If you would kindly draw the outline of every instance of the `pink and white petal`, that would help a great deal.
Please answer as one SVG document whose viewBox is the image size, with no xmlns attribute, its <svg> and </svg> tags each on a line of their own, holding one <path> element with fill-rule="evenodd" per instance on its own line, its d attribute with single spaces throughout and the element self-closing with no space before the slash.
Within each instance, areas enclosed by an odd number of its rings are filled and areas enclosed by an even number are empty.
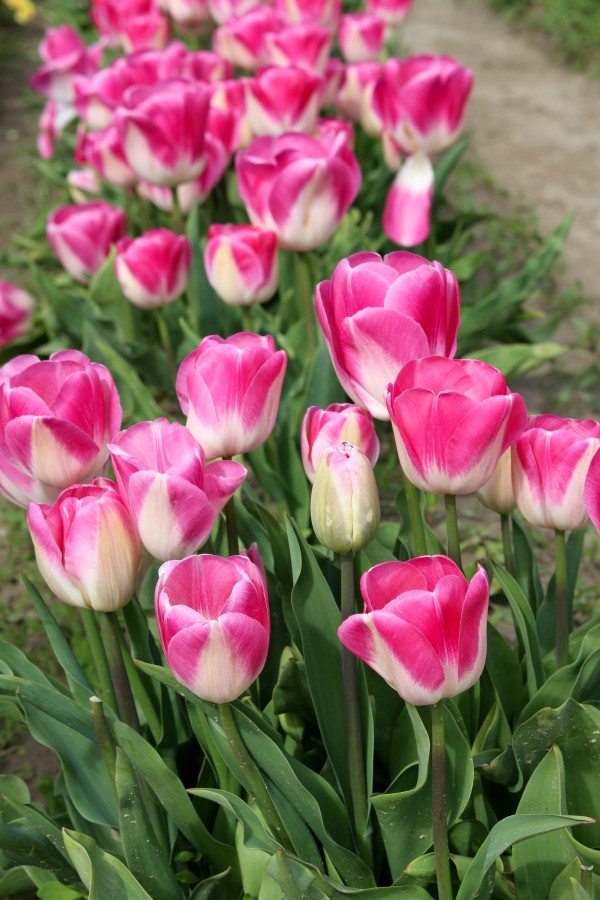
<svg viewBox="0 0 600 900">
<path fill-rule="evenodd" d="M 584 499 L 588 513 L 595 528 L 600 534 L 600 451 L 597 451 L 590 465 L 586 479 L 584 493 Z"/>
<path fill-rule="evenodd" d="M 427 590 L 426 576 L 410 562 L 400 562 L 392 561 L 377 565 L 366 571 L 361 578 L 360 587 L 365 604 L 365 612 L 371 612 L 377 609 L 382 609 L 390 602 L 400 596 L 403 592 L 415 590 Z"/>
<path fill-rule="evenodd" d="M 247 472 L 244 466 L 234 461 L 224 460 L 218 460 L 206 466 L 204 470 L 204 490 L 215 512 L 219 513 L 245 480 Z"/>
<path fill-rule="evenodd" d="M 382 225 L 387 236 L 396 243 L 403 246 L 412 247 L 421 243 L 428 237 L 430 230 L 430 218 L 433 195 L 434 172 L 430 160 L 424 155 L 416 155 L 408 158 L 401 167 L 389 191 L 384 208 Z"/>
<path fill-rule="evenodd" d="M 462 692 L 474 684 L 480 676 L 485 664 L 487 645 L 487 615 L 490 591 L 488 578 L 482 567 L 478 566 L 477 571 L 470 583 L 463 600 L 458 645 L 458 690 Z"/>
<path fill-rule="evenodd" d="M 5 432 L 5 440 L 15 462 L 45 486 L 56 488 L 65 488 L 75 483 L 88 479 L 97 474 L 105 460 L 100 457 L 99 449 L 95 442 L 76 425 L 50 417 L 23 416 L 8 423 Z"/>
<path fill-rule="evenodd" d="M 82 608 L 86 606 L 82 592 L 75 580 L 68 575 L 63 564 L 62 555 L 39 505 L 33 503 L 28 506 L 27 520 L 34 548 L 37 565 L 44 580 L 52 592 L 61 600 L 70 605 Z"/>
</svg>

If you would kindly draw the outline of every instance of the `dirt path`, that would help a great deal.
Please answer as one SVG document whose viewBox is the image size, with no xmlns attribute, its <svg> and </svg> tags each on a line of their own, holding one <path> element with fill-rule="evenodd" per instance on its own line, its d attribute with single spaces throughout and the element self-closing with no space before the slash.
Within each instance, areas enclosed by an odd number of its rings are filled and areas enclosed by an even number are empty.
<svg viewBox="0 0 600 900">
<path fill-rule="evenodd" d="M 410 53 L 428 52 L 450 54 L 474 70 L 476 78 L 468 124 L 474 133 L 473 149 L 491 176 L 504 188 L 519 196 L 538 213 L 541 230 L 550 231 L 573 211 L 576 215 L 565 251 L 564 284 L 580 281 L 591 302 L 585 313 L 597 323 L 600 319 L 600 204 L 600 83 L 550 60 L 546 51 L 527 33 L 518 33 L 487 8 L 483 0 L 417 0 L 405 30 L 405 44 Z"/>
</svg>

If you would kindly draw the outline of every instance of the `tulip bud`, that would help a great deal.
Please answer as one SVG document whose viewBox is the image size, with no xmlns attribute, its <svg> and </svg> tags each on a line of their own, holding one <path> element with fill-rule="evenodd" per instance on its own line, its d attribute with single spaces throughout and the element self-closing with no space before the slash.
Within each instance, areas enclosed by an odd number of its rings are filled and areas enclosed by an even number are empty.
<svg viewBox="0 0 600 900">
<path fill-rule="evenodd" d="M 208 233 L 208 239 L 204 256 L 207 278 L 217 294 L 225 303 L 237 306 L 246 306 L 256 303 L 263 303 L 271 299 L 277 289 L 279 276 L 278 265 L 277 238 L 273 232 L 247 225 L 210 225 Z"/>
<path fill-rule="evenodd" d="M 382 50 L 385 37 L 385 24 L 383 20 L 372 14 L 359 12 L 342 16 L 338 38 L 341 50 L 346 60 L 351 63 L 361 62 L 376 59 Z"/>
<path fill-rule="evenodd" d="M 513 489 L 511 468 L 512 464 L 512 447 L 502 454 L 490 479 L 477 491 L 477 497 L 485 507 L 501 515 L 509 515 L 515 507 L 515 501 Z"/>
<path fill-rule="evenodd" d="M 153 309 L 164 306 L 179 297 L 185 288 L 191 263 L 191 247 L 187 238 L 164 228 L 159 228 L 147 232 L 138 238 L 123 238 L 116 246 L 115 275 L 124 294 L 134 305 L 145 309 Z"/>
<path fill-rule="evenodd" d="M 108 256 L 112 245 L 124 235 L 126 228 L 126 219 L 124 211 L 104 201 L 99 200 L 78 204 L 61 206 L 49 214 L 47 225 L 47 236 L 53 250 L 59 261 L 72 278 L 83 283 L 88 282 L 93 274 L 100 268 Z"/>
<path fill-rule="evenodd" d="M 323 453 L 329 448 L 344 442 L 351 444 L 363 452 L 373 467 L 378 459 L 380 446 L 375 430 L 372 418 L 368 411 L 351 404 L 333 404 L 325 409 L 309 407 L 303 419 L 301 429 L 301 452 L 304 469 L 309 481 L 314 482 L 316 471 Z"/>
<path fill-rule="evenodd" d="M 377 485 L 372 466 L 363 452 L 347 442 L 343 442 L 336 447 L 330 447 L 324 452 L 318 465 L 311 497 L 311 519 L 316 536 L 323 545 L 335 553 L 344 554 L 354 553 L 366 546 L 374 539 L 380 523 L 380 509 Z"/>
<path fill-rule="evenodd" d="M 0 347 L 27 333 L 30 329 L 34 306 L 34 301 L 31 295 L 9 282 L 0 281 Z"/>
<path fill-rule="evenodd" d="M 140 544 L 134 525 L 114 482 L 99 477 L 91 485 L 76 485 L 63 491 L 52 506 L 30 504 L 27 517 L 38 567 L 48 586 L 59 599 L 70 605 L 105 612 L 111 612 L 125 606 L 132 596 L 140 560 Z"/>
</svg>

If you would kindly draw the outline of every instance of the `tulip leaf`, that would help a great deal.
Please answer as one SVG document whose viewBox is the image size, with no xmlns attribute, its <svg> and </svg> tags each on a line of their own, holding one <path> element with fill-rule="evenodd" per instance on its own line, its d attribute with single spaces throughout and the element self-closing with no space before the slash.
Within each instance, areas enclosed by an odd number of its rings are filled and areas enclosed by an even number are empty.
<svg viewBox="0 0 600 900">
<path fill-rule="evenodd" d="M 550 889 L 548 896 L 548 900 L 577 900 L 582 896 L 588 900 L 593 900 L 594 897 L 600 896 L 599 892 L 600 888 L 600 877 L 592 872 L 592 894 L 585 892 L 583 895 L 575 893 L 574 886 L 581 887 L 582 862 L 577 856 L 561 871 L 554 881 Z"/>
<path fill-rule="evenodd" d="M 241 823 L 243 830 L 243 840 L 246 847 L 255 850 L 261 850 L 271 854 L 277 851 L 279 844 L 266 830 L 261 820 L 245 801 L 233 793 L 223 790 L 200 788 L 191 788 L 188 793 L 215 802 Z"/>
<path fill-rule="evenodd" d="M 496 563 L 492 563 L 493 571 L 509 603 L 518 635 L 524 651 L 524 657 L 529 698 L 533 697 L 544 682 L 544 672 L 533 612 L 520 586 L 514 578 Z"/>
<path fill-rule="evenodd" d="M 492 624 L 488 621 L 487 632 L 488 641 L 485 667 L 508 720 L 512 720 L 521 706 L 522 682 L 521 671 L 516 654 L 513 649 Z"/>
<path fill-rule="evenodd" d="M 148 894 L 125 865 L 120 860 L 101 849 L 89 835 L 63 829 L 65 847 L 81 879 L 88 891 L 88 900 L 105 900 L 109 897 L 119 898 L 119 900 L 152 900 L 152 896 Z"/>
<path fill-rule="evenodd" d="M 77 877 L 71 866 L 48 839 L 30 824 L 26 819 L 20 818 L 4 821 L 5 811 L 0 822 L 0 846 L 2 853 L 2 858 L 8 860 L 11 865 L 39 867 L 53 873 L 57 879 L 70 883 L 77 883 Z"/>
<path fill-rule="evenodd" d="M 500 369 L 507 379 L 520 377 L 537 368 L 560 357 L 566 352 L 567 348 L 552 342 L 539 342 L 534 344 L 528 343 L 505 344 L 478 349 L 472 352 L 472 356 Z"/>
</svg>

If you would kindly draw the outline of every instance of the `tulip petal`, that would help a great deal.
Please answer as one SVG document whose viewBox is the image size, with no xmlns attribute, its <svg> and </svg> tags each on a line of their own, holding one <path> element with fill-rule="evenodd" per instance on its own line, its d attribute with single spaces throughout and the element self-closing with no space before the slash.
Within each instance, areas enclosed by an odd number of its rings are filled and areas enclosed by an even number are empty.
<svg viewBox="0 0 600 900">
<path fill-rule="evenodd" d="M 105 460 L 100 453 L 98 445 L 78 427 L 69 422 L 51 417 L 22 416 L 7 423 L 5 434 L 5 440 L 15 462 L 27 471 L 31 472 L 36 481 L 55 488 L 64 488 L 89 478 L 98 473 Z"/>
<path fill-rule="evenodd" d="M 219 513 L 245 480 L 248 471 L 241 464 L 227 460 L 218 460 L 206 466 L 204 473 L 204 489 L 215 513 Z"/>
<path fill-rule="evenodd" d="M 408 247 L 416 246 L 426 240 L 430 231 L 430 216 L 433 194 L 434 174 L 433 167 L 427 156 L 420 154 L 408 158 L 399 171 L 387 196 L 383 216 L 383 228 L 388 237 L 396 243 Z"/>
</svg>

